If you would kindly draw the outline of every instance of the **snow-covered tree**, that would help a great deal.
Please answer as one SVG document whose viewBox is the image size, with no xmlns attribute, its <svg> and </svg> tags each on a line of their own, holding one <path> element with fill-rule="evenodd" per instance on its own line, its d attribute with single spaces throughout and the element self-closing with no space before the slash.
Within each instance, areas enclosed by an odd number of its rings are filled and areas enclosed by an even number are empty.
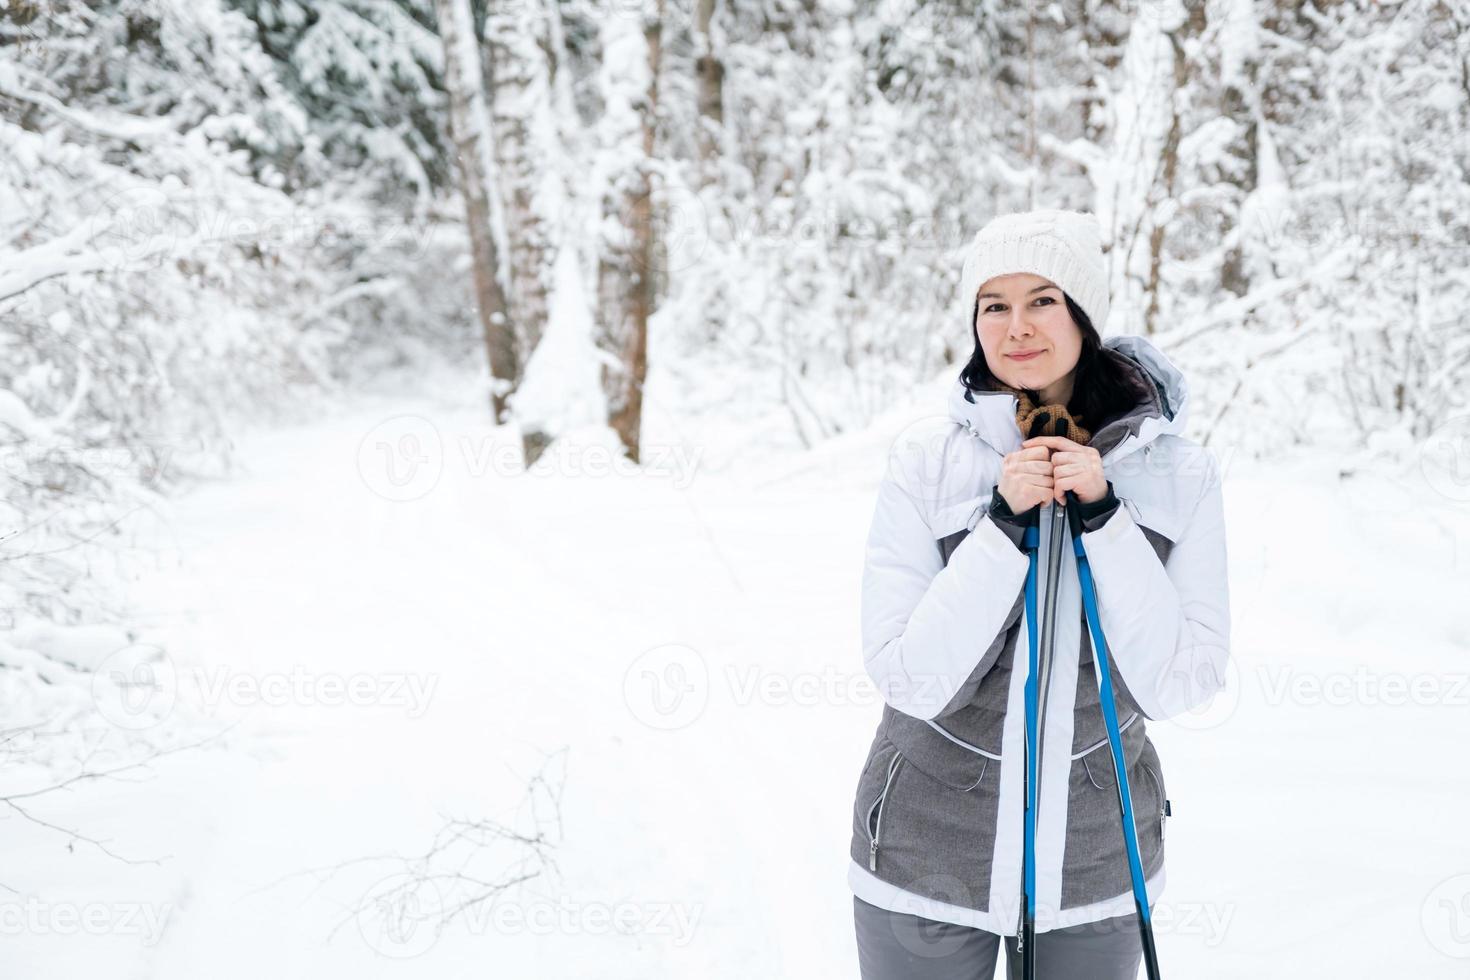
<svg viewBox="0 0 1470 980">
<path fill-rule="evenodd" d="M 596 343 L 605 354 L 602 378 L 611 426 L 632 460 L 639 460 L 643 411 L 643 389 L 647 371 L 649 320 L 655 307 L 658 268 L 665 258 L 657 253 L 654 226 L 661 217 L 655 195 L 666 190 L 659 180 L 656 139 L 664 0 L 641 0 L 609 10 L 602 24 L 601 48 L 603 61 L 597 79 L 604 105 L 598 124 L 598 150 L 590 182 L 600 197 L 600 217 L 595 245 L 597 258 Z"/>
<path fill-rule="evenodd" d="M 282 86 L 299 105 L 325 164 L 355 171 L 358 177 L 374 183 L 381 200 L 396 202 L 407 196 L 423 216 L 436 192 L 450 182 L 450 164 L 441 117 L 443 57 L 430 0 L 229 0 L 229 6 L 245 14 L 254 24 L 260 51 L 274 62 Z M 287 175 L 308 184 L 321 175 L 294 172 L 288 166 Z"/>
</svg>

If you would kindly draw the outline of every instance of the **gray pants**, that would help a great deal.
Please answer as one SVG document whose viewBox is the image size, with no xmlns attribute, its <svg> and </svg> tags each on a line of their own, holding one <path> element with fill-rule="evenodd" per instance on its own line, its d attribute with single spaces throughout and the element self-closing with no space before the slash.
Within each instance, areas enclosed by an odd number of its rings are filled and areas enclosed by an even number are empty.
<svg viewBox="0 0 1470 980">
<path fill-rule="evenodd" d="M 993 980 L 1001 936 L 983 930 L 882 909 L 853 896 L 861 980 Z M 1136 980 L 1143 958 L 1136 911 L 1127 915 L 1041 933 L 1035 937 L 1037 980 Z M 1016 949 L 1016 936 L 1005 937 L 1007 972 L 1011 980 L 1021 978 L 1021 958 Z"/>
</svg>

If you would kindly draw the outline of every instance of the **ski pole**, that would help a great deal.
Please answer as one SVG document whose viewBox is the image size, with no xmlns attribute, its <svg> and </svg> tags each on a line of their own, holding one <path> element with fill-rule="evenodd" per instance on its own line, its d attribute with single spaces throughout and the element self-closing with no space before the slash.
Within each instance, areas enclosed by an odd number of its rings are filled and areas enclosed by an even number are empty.
<svg viewBox="0 0 1470 980">
<path fill-rule="evenodd" d="M 1100 623 L 1094 581 L 1082 541 L 1081 517 L 1075 492 L 1068 490 L 1067 495 L 1067 517 L 1070 527 L 1085 612 L 1092 640 L 1100 700 L 1115 773 L 1115 780 L 1144 957 L 1149 980 L 1160 980 L 1145 879 L 1143 871 L 1127 773 L 1110 674 L 1110 654 Z"/>
<path fill-rule="evenodd" d="M 1028 627 L 1028 674 L 1024 690 L 1026 736 L 1024 744 L 1023 789 L 1024 824 L 1023 835 L 1023 868 L 1021 922 L 1018 944 L 1022 957 L 1024 977 L 1030 980 L 1035 976 L 1034 953 L 1035 919 L 1035 847 L 1037 784 L 1037 751 L 1036 738 L 1038 642 L 1036 629 L 1037 575 L 1039 532 L 1037 522 L 1024 529 L 1023 542 L 1028 553 L 1029 565 L 1025 589 L 1025 608 Z"/>
<path fill-rule="evenodd" d="M 1036 602 L 1040 507 L 1022 537 L 1029 561 L 1026 591 L 1026 608 L 1029 644 L 1029 670 L 1025 686 L 1026 720 L 1026 763 L 1024 769 L 1023 873 L 1021 923 L 1017 945 L 1022 957 L 1023 980 L 1034 980 L 1036 967 L 1035 946 L 1036 866 L 1035 844 L 1038 809 L 1038 769 L 1042 746 L 1047 696 L 1055 641 L 1056 597 L 1060 574 L 1062 540 L 1066 529 L 1061 509 L 1053 505 L 1051 518 L 1046 591 L 1038 641 Z M 1041 412 L 1033 422 L 1031 436 L 1044 435 L 1049 415 Z M 1065 422 L 1059 418 L 1055 422 L 1056 435 L 1065 434 Z"/>
</svg>

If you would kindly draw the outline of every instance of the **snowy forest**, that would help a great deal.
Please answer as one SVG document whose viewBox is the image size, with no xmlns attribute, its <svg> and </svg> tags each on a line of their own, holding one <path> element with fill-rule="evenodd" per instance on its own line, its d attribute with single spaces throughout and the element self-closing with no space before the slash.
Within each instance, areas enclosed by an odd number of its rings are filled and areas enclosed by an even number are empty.
<svg viewBox="0 0 1470 980">
<path fill-rule="evenodd" d="M 1435 0 L 0 0 L 0 685 L 2 973 L 12 977 L 661 977 L 857 976 L 843 868 L 851 787 L 880 699 L 860 686 L 856 608 L 863 539 L 886 450 L 907 423 L 944 412 L 943 395 L 974 344 L 958 289 L 964 245 L 992 215 L 1047 206 L 1095 212 L 1102 226 L 1112 309 L 1102 335 L 1143 334 L 1189 376 L 1189 435 L 1215 452 L 1227 477 L 1239 669 L 1228 711 L 1165 732 L 1182 818 L 1170 828 L 1174 921 L 1159 936 L 1172 975 L 1461 976 L 1470 957 L 1464 598 L 1470 559 L 1470 2 Z M 691 684 L 699 705 L 676 723 L 643 693 L 642 676 Z M 1342 705 L 1297 683 L 1360 676 Z M 1384 679 L 1431 685 L 1434 698 L 1389 700 Z M 1254 848 L 1250 861 L 1217 853 L 1228 834 Z"/>
</svg>

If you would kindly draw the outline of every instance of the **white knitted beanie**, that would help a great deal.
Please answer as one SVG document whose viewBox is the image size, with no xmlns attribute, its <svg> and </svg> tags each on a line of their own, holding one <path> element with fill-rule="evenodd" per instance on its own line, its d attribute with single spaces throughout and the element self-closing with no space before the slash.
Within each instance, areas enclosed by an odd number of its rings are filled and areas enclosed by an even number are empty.
<svg viewBox="0 0 1470 980">
<path fill-rule="evenodd" d="M 979 287 L 994 276 L 1023 272 L 1039 275 L 1052 281 L 1074 300 L 1090 318 L 1099 335 L 1105 334 L 1109 307 L 1108 281 L 1102 254 L 1100 227 L 1095 214 L 1059 209 L 1044 209 L 996 216 L 974 236 L 964 257 L 960 295 L 964 318 L 973 330 L 972 312 Z"/>
</svg>

